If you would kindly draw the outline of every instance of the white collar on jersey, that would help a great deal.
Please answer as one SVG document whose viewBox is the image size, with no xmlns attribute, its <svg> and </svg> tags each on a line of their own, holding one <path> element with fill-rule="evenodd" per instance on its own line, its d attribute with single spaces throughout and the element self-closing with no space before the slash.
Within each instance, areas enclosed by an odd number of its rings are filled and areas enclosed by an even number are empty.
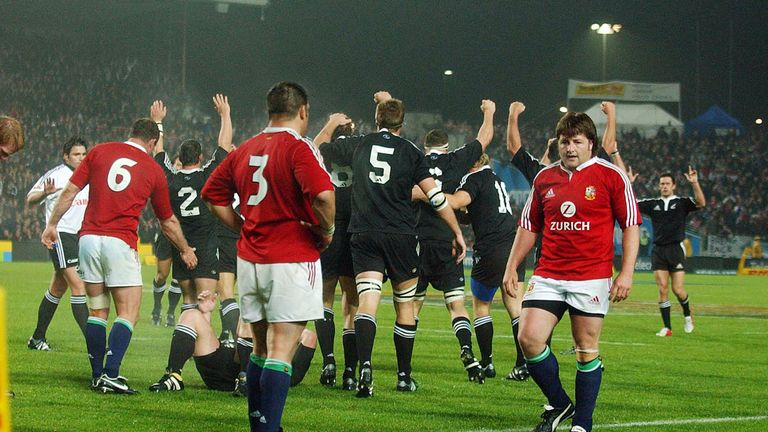
<svg viewBox="0 0 768 432">
<path fill-rule="evenodd" d="M 146 153 L 148 153 L 146 149 L 142 146 L 136 143 L 134 143 L 130 141 L 125 141 L 124 143 L 134 147 Z"/>
<path fill-rule="evenodd" d="M 263 133 L 272 133 L 287 132 L 291 134 L 297 138 L 298 139 L 302 139 L 302 136 L 295 130 L 291 128 L 285 127 L 277 127 L 267 126 L 263 131 Z"/>
<path fill-rule="evenodd" d="M 429 147 L 429 152 L 428 150 L 427 155 L 434 154 L 444 154 L 448 153 L 447 148 L 448 150 L 448 146 L 447 144 L 444 146 Z"/>
</svg>

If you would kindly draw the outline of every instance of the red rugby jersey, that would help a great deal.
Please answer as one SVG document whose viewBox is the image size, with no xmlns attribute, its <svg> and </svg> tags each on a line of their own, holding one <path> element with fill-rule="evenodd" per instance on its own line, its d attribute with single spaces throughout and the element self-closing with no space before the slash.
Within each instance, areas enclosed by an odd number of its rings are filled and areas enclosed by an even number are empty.
<svg viewBox="0 0 768 432">
<path fill-rule="evenodd" d="M 543 233 L 542 254 L 534 275 L 562 280 L 586 280 L 612 277 L 612 271 L 614 222 L 618 223 L 621 229 L 641 223 L 638 206 L 629 179 L 617 166 L 598 158 L 592 158 L 578 167 L 571 173 L 564 169 L 559 162 L 541 170 L 534 180 L 533 187 L 522 213 L 519 225 L 530 231 Z"/>
<path fill-rule="evenodd" d="M 149 156 L 144 148 L 137 144 L 129 142 L 109 142 L 95 146 L 86 156 L 70 178 L 70 182 L 82 189 L 90 184 L 89 204 L 86 209 L 80 235 L 93 234 L 115 237 L 123 240 L 133 249 L 137 248 L 138 237 L 137 232 L 140 215 L 149 198 L 156 216 L 162 221 L 173 215 L 170 205 L 169 194 L 165 176 L 160 166 Z"/>
<path fill-rule="evenodd" d="M 202 191 L 203 198 L 212 204 L 222 206 L 230 205 L 236 192 L 241 198 L 240 210 L 244 220 L 240 238 L 238 242 L 238 256 L 250 262 L 263 264 L 314 261 L 318 259 L 317 239 L 305 224 L 317 224 L 311 205 L 314 199 L 321 192 L 334 189 L 330 176 L 322 165 L 322 159 L 313 144 L 292 129 L 268 127 L 264 131 L 241 144 L 218 166 L 206 183 Z"/>
</svg>

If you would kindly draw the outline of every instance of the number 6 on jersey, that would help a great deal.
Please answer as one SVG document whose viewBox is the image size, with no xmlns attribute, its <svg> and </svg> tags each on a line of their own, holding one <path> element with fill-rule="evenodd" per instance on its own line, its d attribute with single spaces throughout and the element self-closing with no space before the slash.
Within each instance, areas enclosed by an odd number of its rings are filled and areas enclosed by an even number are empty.
<svg viewBox="0 0 768 432">
<path fill-rule="evenodd" d="M 263 176 L 263 172 L 267 164 L 269 156 L 265 155 L 261 156 L 251 155 L 249 161 L 249 166 L 257 167 L 252 177 L 252 181 L 258 184 L 259 187 L 257 195 L 249 195 L 247 203 L 249 205 L 256 206 L 265 198 L 268 191 L 268 184 L 266 180 Z"/>
</svg>

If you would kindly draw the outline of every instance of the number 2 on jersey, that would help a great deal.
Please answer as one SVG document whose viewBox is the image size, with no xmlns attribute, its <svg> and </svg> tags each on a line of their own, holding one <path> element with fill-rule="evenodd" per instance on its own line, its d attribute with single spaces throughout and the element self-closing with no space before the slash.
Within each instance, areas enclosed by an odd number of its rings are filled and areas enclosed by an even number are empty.
<svg viewBox="0 0 768 432">
<path fill-rule="evenodd" d="M 249 161 L 249 166 L 254 166 L 256 169 L 252 177 L 252 181 L 258 185 L 258 192 L 254 195 L 250 195 L 247 201 L 247 205 L 257 206 L 266 196 L 268 191 L 268 184 L 266 180 L 263 176 L 263 173 L 268 161 L 269 155 L 258 156 L 256 155 L 251 155 Z"/>
<path fill-rule="evenodd" d="M 198 206 L 195 206 L 191 208 L 188 208 L 191 203 L 197 198 L 197 191 L 191 187 L 182 187 L 178 192 L 178 197 L 183 197 L 187 194 L 187 198 L 183 201 L 179 207 L 181 216 L 184 217 L 196 216 L 200 215 L 200 210 Z"/>
</svg>

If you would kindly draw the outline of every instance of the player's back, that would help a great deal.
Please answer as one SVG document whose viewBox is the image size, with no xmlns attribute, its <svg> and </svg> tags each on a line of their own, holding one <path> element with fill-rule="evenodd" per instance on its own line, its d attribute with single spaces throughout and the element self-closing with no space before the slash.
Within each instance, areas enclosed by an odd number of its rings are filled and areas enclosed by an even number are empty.
<svg viewBox="0 0 768 432">
<path fill-rule="evenodd" d="M 501 180 L 493 171 L 490 166 L 486 165 L 476 171 L 464 176 L 458 189 L 463 190 L 469 194 L 472 200 L 467 207 L 476 240 L 475 248 L 479 250 L 490 248 L 511 240 L 514 236 L 516 228 L 515 218 L 512 213 L 505 184 Z"/>
<path fill-rule="evenodd" d="M 367 135 L 359 140 L 352 157 L 352 168 L 356 179 L 353 185 L 352 216 L 349 233 L 372 231 L 390 233 L 415 234 L 416 217 L 414 204 L 410 201 L 413 185 L 430 176 L 429 169 L 422 152 L 411 142 L 387 131 L 383 130 L 379 132 Z"/>
<path fill-rule="evenodd" d="M 71 178 L 72 183 L 80 187 L 86 183 L 90 185 L 90 195 L 81 230 L 81 235 L 89 234 L 108 235 L 123 239 L 131 248 L 136 248 L 139 217 L 149 198 L 153 197 L 153 204 L 157 218 L 164 219 L 171 216 L 164 176 L 162 170 L 140 145 L 128 142 L 110 142 L 95 146 L 82 162 Z"/>
</svg>

